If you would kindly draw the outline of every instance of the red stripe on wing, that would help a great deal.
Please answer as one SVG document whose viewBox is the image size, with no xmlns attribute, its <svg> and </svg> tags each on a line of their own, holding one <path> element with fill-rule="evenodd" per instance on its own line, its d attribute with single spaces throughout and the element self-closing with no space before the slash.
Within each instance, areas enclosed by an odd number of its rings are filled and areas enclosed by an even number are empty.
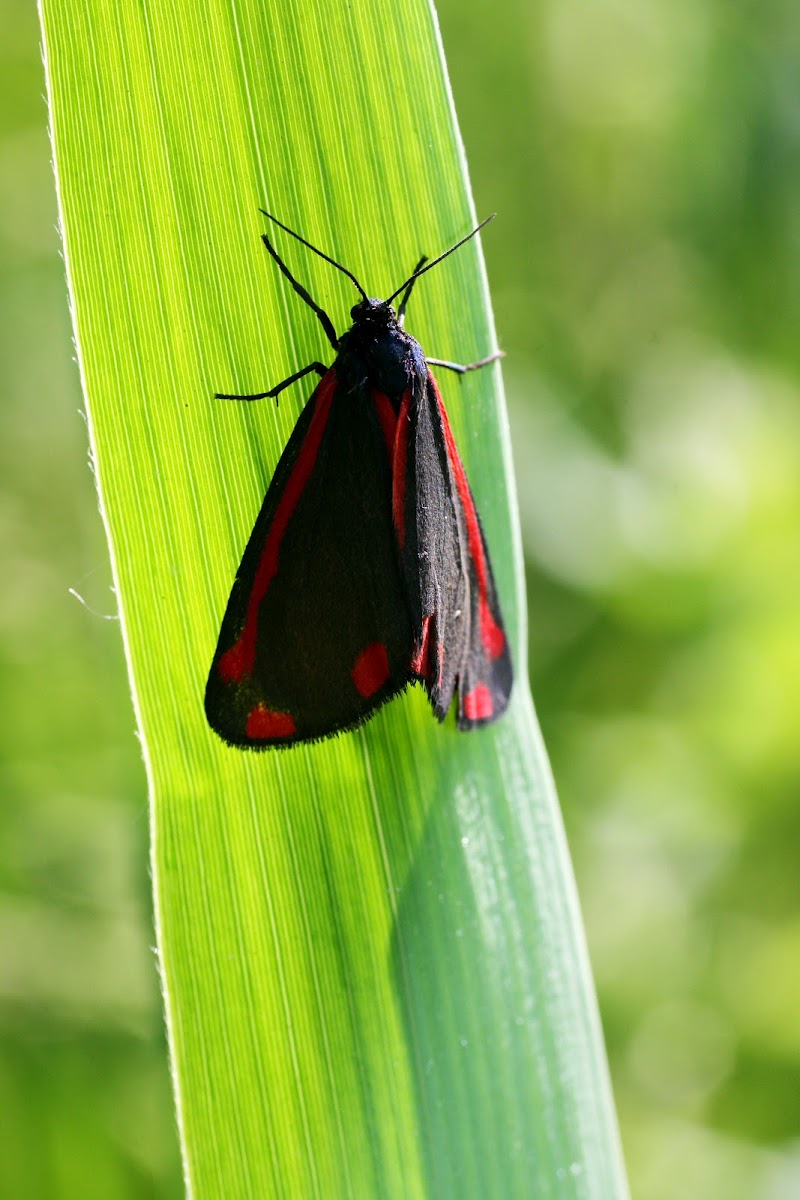
<svg viewBox="0 0 800 1200">
<path fill-rule="evenodd" d="M 382 430 L 390 460 L 393 456 L 397 424 L 397 417 L 390 400 L 387 395 L 373 388 L 372 395 L 380 425 Z"/>
<path fill-rule="evenodd" d="M 406 479 L 410 425 L 411 388 L 408 388 L 403 394 L 397 418 L 392 470 L 393 476 L 392 503 L 393 521 L 399 549 L 402 551 L 405 542 L 406 526 Z"/>
<path fill-rule="evenodd" d="M 411 669 L 414 674 L 423 679 L 429 678 L 431 673 L 431 615 L 425 615 L 422 621 L 422 635 L 420 643 L 412 658 Z"/>
<path fill-rule="evenodd" d="M 429 379 L 435 395 L 442 423 L 448 456 L 464 511 L 467 528 L 469 554 L 474 567 L 479 589 L 479 619 L 482 646 L 490 660 L 495 660 L 503 653 L 506 643 L 504 631 L 496 622 L 490 608 L 488 594 L 488 572 L 480 528 L 476 511 L 464 469 L 453 436 L 446 411 L 435 379 L 429 371 Z"/>
<path fill-rule="evenodd" d="M 315 410 L 296 461 L 276 508 L 266 537 L 262 554 L 249 597 L 244 626 L 237 642 L 219 658 L 218 672 L 226 682 L 237 682 L 251 673 L 254 665 L 258 630 L 258 609 L 278 571 L 280 545 L 291 517 L 313 469 L 327 423 L 331 405 L 336 392 L 337 382 L 335 373 L 332 368 L 322 379 L 316 391 Z"/>
</svg>

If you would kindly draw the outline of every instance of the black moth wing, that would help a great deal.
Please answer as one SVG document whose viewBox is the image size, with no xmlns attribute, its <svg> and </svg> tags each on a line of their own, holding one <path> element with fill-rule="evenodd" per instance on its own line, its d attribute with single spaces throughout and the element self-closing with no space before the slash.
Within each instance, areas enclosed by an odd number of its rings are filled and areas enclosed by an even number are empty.
<svg viewBox="0 0 800 1200">
<path fill-rule="evenodd" d="M 241 747 L 260 748 L 316 739 L 358 725 L 409 682 L 412 635 L 392 524 L 390 458 L 370 387 L 343 389 L 333 367 L 323 378 L 302 413 L 279 462 L 240 565 L 226 611 L 207 686 L 205 704 L 209 723 L 226 742 Z"/>
<path fill-rule="evenodd" d="M 414 632 L 413 669 L 425 686 L 437 718 L 443 721 L 458 690 L 457 724 L 462 731 L 488 724 L 502 715 L 508 705 L 513 679 L 510 654 L 484 534 L 436 381 L 427 366 L 417 373 L 401 407 L 395 462 L 395 523 L 402 531 L 399 539 Z"/>
</svg>

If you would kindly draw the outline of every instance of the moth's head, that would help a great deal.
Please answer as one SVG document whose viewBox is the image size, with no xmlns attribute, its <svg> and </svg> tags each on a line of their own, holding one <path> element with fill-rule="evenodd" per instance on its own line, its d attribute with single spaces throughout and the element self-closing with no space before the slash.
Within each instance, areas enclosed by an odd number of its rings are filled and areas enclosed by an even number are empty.
<svg viewBox="0 0 800 1200">
<path fill-rule="evenodd" d="M 388 327 L 397 321 L 396 313 L 392 305 L 387 301 L 376 298 L 367 298 L 352 307 L 350 315 L 353 321 L 357 323 L 367 322 L 371 325 L 379 327 Z"/>
</svg>

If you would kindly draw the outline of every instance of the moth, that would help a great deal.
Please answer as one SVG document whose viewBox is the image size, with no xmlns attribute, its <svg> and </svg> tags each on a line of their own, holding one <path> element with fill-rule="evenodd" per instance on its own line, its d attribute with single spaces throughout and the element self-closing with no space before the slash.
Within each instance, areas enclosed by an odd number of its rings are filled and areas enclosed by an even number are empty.
<svg viewBox="0 0 800 1200">
<path fill-rule="evenodd" d="M 352 326 L 339 337 L 330 318 L 293 275 L 265 233 L 261 240 L 292 288 L 317 316 L 336 356 L 330 366 L 314 361 L 267 391 L 249 395 L 217 394 L 219 399 L 249 401 L 275 397 L 308 374 L 320 377 L 300 416 L 276 468 L 236 574 L 207 683 L 204 708 L 211 727 L 231 746 L 260 749 L 317 740 L 358 726 L 411 683 L 422 684 L 437 719 L 443 722 L 456 697 L 456 727 L 466 731 L 493 723 L 506 710 L 512 686 L 512 664 L 484 533 L 432 367 L 465 373 L 495 362 L 499 352 L 467 365 L 430 358 L 403 325 L 415 281 L 476 234 L 484 222 L 432 262 L 422 257 L 411 276 L 385 300 L 369 297 L 353 273 L 266 212 L 268 219 L 350 278 L 361 297 L 350 312 Z"/>
</svg>

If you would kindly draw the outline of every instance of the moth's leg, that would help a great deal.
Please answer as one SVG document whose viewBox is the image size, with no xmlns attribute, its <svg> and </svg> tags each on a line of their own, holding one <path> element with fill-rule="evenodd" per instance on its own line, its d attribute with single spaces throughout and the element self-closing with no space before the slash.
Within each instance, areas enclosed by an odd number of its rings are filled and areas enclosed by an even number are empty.
<svg viewBox="0 0 800 1200">
<path fill-rule="evenodd" d="M 283 274 L 289 281 L 295 291 L 315 313 L 319 319 L 333 348 L 338 351 L 339 343 L 335 329 L 331 320 L 322 308 L 317 305 L 303 285 L 296 280 L 273 246 L 266 234 L 261 234 L 262 240 L 267 250 Z"/>
<path fill-rule="evenodd" d="M 249 401 L 254 401 L 266 398 L 276 398 L 281 391 L 310 373 L 315 372 L 322 376 L 326 374 L 329 368 L 318 362 L 313 362 L 290 376 L 271 389 L 262 393 L 254 394 L 215 394 L 215 398 L 228 400 Z"/>
<path fill-rule="evenodd" d="M 417 274 L 427 260 L 427 256 L 423 255 L 417 264 L 406 288 L 398 308 L 398 324 L 402 327 L 404 323 L 404 317 L 407 304 L 416 279 Z"/>
<path fill-rule="evenodd" d="M 460 374 L 479 369 L 500 359 L 506 356 L 504 351 L 498 351 L 493 354 L 475 362 L 468 364 L 461 364 L 429 357 L 426 360 L 428 364 L 444 368 Z"/>
</svg>

